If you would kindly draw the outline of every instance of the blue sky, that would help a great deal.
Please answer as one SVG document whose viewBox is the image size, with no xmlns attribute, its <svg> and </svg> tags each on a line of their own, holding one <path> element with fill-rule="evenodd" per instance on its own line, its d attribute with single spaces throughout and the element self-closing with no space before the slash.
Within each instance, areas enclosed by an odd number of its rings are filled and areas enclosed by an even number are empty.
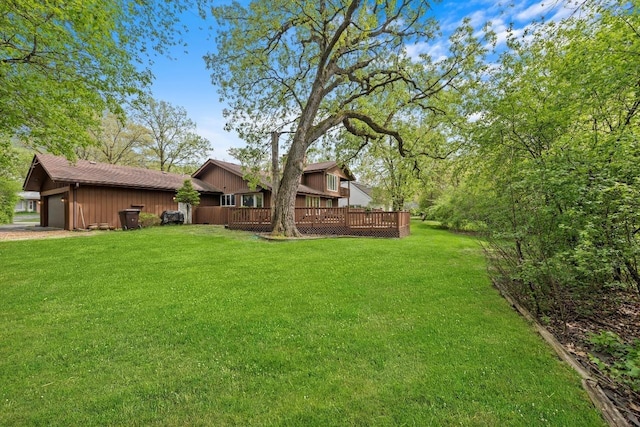
<svg viewBox="0 0 640 427">
<path fill-rule="evenodd" d="M 226 107 L 219 102 L 219 96 L 211 82 L 210 76 L 202 57 L 207 53 L 215 50 L 212 31 L 203 29 L 215 24 L 211 17 L 206 22 L 201 19 L 196 11 L 184 13 L 182 21 L 189 26 L 190 32 L 184 36 L 187 43 L 187 52 L 182 48 L 175 48 L 172 53 L 173 59 L 156 58 L 152 69 L 156 77 L 152 89 L 154 97 L 185 108 L 190 118 L 196 122 L 198 133 L 211 141 L 214 149 L 208 156 L 221 160 L 234 161 L 227 151 L 230 147 L 240 147 L 245 144 L 235 134 L 224 131 L 225 121 L 221 111 Z M 500 42 L 504 43 L 508 27 L 511 23 L 516 32 L 521 32 L 534 20 L 544 16 L 546 20 L 559 20 L 571 14 L 566 1 L 554 0 L 541 2 L 532 0 L 508 2 L 485 0 L 445 1 L 434 5 L 434 14 L 437 18 L 444 33 L 453 30 L 464 17 L 470 17 L 474 27 L 479 29 L 490 20 Z M 438 42 L 408 46 L 410 53 L 430 53 L 434 59 L 446 53 L 446 38 Z"/>
</svg>

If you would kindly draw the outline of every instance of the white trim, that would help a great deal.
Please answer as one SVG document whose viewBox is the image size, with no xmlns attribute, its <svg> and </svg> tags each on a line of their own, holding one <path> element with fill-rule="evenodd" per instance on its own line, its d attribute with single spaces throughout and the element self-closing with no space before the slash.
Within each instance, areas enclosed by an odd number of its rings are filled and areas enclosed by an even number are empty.
<svg viewBox="0 0 640 427">
<path fill-rule="evenodd" d="M 224 194 L 220 195 L 220 206 L 227 207 L 232 206 L 236 206 L 235 198 L 235 194 Z M 226 203 L 230 201 L 232 203 Z"/>
<path fill-rule="evenodd" d="M 339 190 L 339 177 L 336 175 L 327 173 L 327 191 L 338 192 Z"/>
<path fill-rule="evenodd" d="M 264 198 L 262 193 L 254 193 L 250 194 L 242 194 L 240 197 L 241 206 L 244 207 L 257 207 L 261 208 L 264 207 Z M 251 197 L 252 201 L 252 202 L 251 206 L 249 206 L 245 205 L 245 197 Z"/>
</svg>

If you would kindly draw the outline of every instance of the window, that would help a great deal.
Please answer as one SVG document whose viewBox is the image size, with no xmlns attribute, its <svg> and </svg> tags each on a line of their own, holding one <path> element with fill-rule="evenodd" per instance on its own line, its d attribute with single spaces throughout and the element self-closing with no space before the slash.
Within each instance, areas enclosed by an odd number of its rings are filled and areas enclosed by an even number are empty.
<svg viewBox="0 0 640 427">
<path fill-rule="evenodd" d="M 235 195 L 233 194 L 224 194 L 220 196 L 220 205 L 223 206 L 235 206 Z"/>
<path fill-rule="evenodd" d="M 327 190 L 329 191 L 333 191 L 337 192 L 338 190 L 338 177 L 335 175 L 331 174 L 327 174 Z"/>
<path fill-rule="evenodd" d="M 241 202 L 241 206 L 246 207 L 253 207 L 262 208 L 263 206 L 263 194 L 261 193 L 257 193 L 255 194 L 246 194 L 242 195 Z"/>
<path fill-rule="evenodd" d="M 332 205 L 333 200 L 329 199 L 327 199 L 326 202 L 326 207 L 330 208 L 334 205 Z"/>
<path fill-rule="evenodd" d="M 318 197 L 306 196 L 305 201 L 305 206 L 308 207 L 320 207 L 320 197 Z"/>
</svg>

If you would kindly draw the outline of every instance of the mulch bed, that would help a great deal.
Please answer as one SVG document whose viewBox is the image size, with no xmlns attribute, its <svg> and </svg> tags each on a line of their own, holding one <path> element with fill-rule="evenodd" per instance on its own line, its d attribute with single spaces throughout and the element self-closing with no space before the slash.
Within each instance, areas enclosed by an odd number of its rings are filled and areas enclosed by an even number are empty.
<svg viewBox="0 0 640 427">
<path fill-rule="evenodd" d="M 609 377 L 598 368 L 589 358 L 589 353 L 593 351 L 588 338 L 590 334 L 598 334 L 603 331 L 608 331 L 616 333 L 627 343 L 631 343 L 640 338 L 640 296 L 635 292 L 613 292 L 604 298 L 598 306 L 598 313 L 577 316 L 566 324 L 552 324 L 547 327 L 563 345 L 569 353 L 583 365 L 600 386 L 611 401 L 632 426 L 640 426 L 640 393 L 634 391 L 628 386 Z"/>
</svg>

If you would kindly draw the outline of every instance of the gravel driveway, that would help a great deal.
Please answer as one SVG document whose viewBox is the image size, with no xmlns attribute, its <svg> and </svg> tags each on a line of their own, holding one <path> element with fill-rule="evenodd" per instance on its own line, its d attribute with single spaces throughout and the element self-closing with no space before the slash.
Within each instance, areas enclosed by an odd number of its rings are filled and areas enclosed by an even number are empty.
<svg viewBox="0 0 640 427">
<path fill-rule="evenodd" d="M 17 240 L 42 239 L 47 238 L 57 238 L 88 235 L 91 233 L 77 233 L 56 228 L 42 227 L 39 226 L 34 223 L 23 223 L 17 222 L 13 224 L 0 225 L 0 241 Z"/>
</svg>

